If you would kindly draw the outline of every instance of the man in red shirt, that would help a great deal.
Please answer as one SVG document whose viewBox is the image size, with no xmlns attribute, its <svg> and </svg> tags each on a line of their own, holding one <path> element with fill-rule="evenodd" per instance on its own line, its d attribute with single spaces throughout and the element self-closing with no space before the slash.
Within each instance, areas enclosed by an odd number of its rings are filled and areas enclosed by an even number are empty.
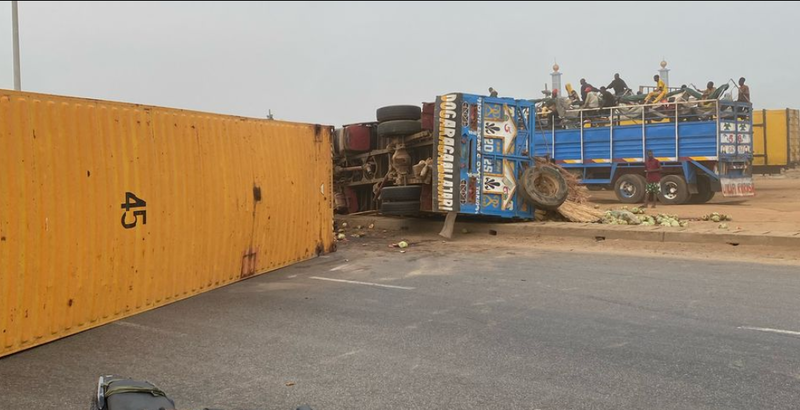
<svg viewBox="0 0 800 410">
<path fill-rule="evenodd" d="M 646 184 L 645 200 L 644 207 L 648 208 L 650 204 L 650 198 L 652 194 L 653 208 L 656 208 L 657 196 L 660 191 L 661 170 L 662 172 L 660 161 L 654 157 L 652 150 L 647 150 L 647 158 L 645 162 Z"/>
</svg>

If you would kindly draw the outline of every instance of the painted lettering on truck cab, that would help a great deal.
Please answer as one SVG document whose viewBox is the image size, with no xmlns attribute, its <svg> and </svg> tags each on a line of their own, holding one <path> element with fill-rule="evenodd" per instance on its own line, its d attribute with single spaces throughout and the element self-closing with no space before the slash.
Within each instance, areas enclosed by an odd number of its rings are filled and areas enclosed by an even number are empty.
<svg viewBox="0 0 800 410">
<path fill-rule="evenodd" d="M 461 96 L 457 94 L 448 94 L 437 97 L 435 109 L 434 140 L 436 159 L 436 164 L 434 171 L 435 191 L 433 209 L 437 211 L 448 212 L 459 210 L 459 203 L 456 199 L 457 195 L 456 189 L 460 184 L 460 141 L 457 141 L 461 127 Z"/>
</svg>

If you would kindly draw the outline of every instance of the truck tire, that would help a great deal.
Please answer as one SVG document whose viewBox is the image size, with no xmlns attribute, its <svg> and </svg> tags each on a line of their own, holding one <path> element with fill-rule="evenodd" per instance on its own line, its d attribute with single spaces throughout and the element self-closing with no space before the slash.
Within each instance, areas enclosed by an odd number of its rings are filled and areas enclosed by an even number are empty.
<svg viewBox="0 0 800 410">
<path fill-rule="evenodd" d="M 568 190 L 566 182 L 558 169 L 550 166 L 541 166 L 526 169 L 520 179 L 520 193 L 524 200 L 534 207 L 549 210 L 554 210 L 561 206 L 568 196 Z"/>
<path fill-rule="evenodd" d="M 708 177 L 701 176 L 697 176 L 697 184 L 698 194 L 692 194 L 688 202 L 692 204 L 701 204 L 706 203 L 711 200 L 715 196 L 715 192 L 712 190 L 711 183 Z"/>
<path fill-rule="evenodd" d="M 421 185 L 412 185 L 408 186 L 395 186 L 383 187 L 380 192 L 380 200 L 390 202 L 405 201 L 419 201 L 420 199 L 422 189 Z"/>
<path fill-rule="evenodd" d="M 420 120 L 421 116 L 421 107 L 410 105 L 396 105 L 394 106 L 389 106 L 378 108 L 376 112 L 376 117 L 378 122 L 382 122 L 400 120 L 411 120 L 413 121 Z"/>
<path fill-rule="evenodd" d="M 687 183 L 683 176 L 677 175 L 668 175 L 663 177 L 660 183 L 659 201 L 664 204 L 671 205 L 678 205 L 686 203 L 689 199 L 690 195 Z"/>
<path fill-rule="evenodd" d="M 380 123 L 377 128 L 378 137 L 391 137 L 412 135 L 421 131 L 421 125 L 420 121 L 410 120 L 394 120 Z"/>
<path fill-rule="evenodd" d="M 640 203 L 644 200 L 646 192 L 646 180 L 643 176 L 636 174 L 626 174 L 619 177 L 614 185 L 615 194 L 618 200 L 623 203 Z"/>
<path fill-rule="evenodd" d="M 389 202 L 382 202 L 381 207 L 381 213 L 385 215 L 410 216 L 418 214 L 420 210 L 420 201 L 415 201 Z"/>
</svg>

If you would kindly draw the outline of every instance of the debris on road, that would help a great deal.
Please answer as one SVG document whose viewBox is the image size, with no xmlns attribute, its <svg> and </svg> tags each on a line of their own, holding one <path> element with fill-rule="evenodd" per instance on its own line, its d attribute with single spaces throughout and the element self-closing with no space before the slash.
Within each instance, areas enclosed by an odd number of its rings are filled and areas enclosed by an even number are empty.
<svg viewBox="0 0 800 410">
<path fill-rule="evenodd" d="M 602 221 L 603 224 L 618 225 L 662 226 L 663 227 L 688 227 L 688 221 L 679 219 L 677 215 L 660 214 L 653 216 L 645 214 L 645 209 L 635 208 L 630 211 L 625 209 L 621 210 L 612 210 L 606 211 Z"/>
<path fill-rule="evenodd" d="M 404 249 L 409 247 L 409 243 L 407 241 L 403 240 L 389 245 L 390 248 L 399 248 Z"/>
<path fill-rule="evenodd" d="M 558 170 L 564 179 L 566 183 L 568 191 L 567 198 L 556 210 L 552 211 L 536 209 L 534 219 L 537 221 L 562 221 L 584 223 L 591 223 L 600 221 L 603 215 L 598 206 L 591 206 L 585 203 L 589 200 L 590 196 L 586 187 L 581 185 L 579 180 L 575 175 L 556 164 L 549 163 L 537 158 L 535 166 L 541 166 L 545 165 L 550 166 Z"/>
<path fill-rule="evenodd" d="M 713 212 L 713 213 L 705 215 L 701 218 L 703 221 L 722 222 L 726 221 L 730 221 L 732 220 L 731 216 L 725 214 L 721 214 L 716 212 Z"/>
</svg>

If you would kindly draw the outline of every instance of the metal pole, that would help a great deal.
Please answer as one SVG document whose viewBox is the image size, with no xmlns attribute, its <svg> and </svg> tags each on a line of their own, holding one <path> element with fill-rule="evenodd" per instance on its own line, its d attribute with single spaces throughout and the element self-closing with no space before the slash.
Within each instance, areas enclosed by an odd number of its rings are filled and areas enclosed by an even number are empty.
<svg viewBox="0 0 800 410">
<path fill-rule="evenodd" d="M 14 75 L 14 89 L 17 91 L 21 91 L 21 82 L 20 59 L 19 33 L 18 12 L 18 1 L 12 1 L 12 21 L 13 43 L 13 53 Z"/>
</svg>

